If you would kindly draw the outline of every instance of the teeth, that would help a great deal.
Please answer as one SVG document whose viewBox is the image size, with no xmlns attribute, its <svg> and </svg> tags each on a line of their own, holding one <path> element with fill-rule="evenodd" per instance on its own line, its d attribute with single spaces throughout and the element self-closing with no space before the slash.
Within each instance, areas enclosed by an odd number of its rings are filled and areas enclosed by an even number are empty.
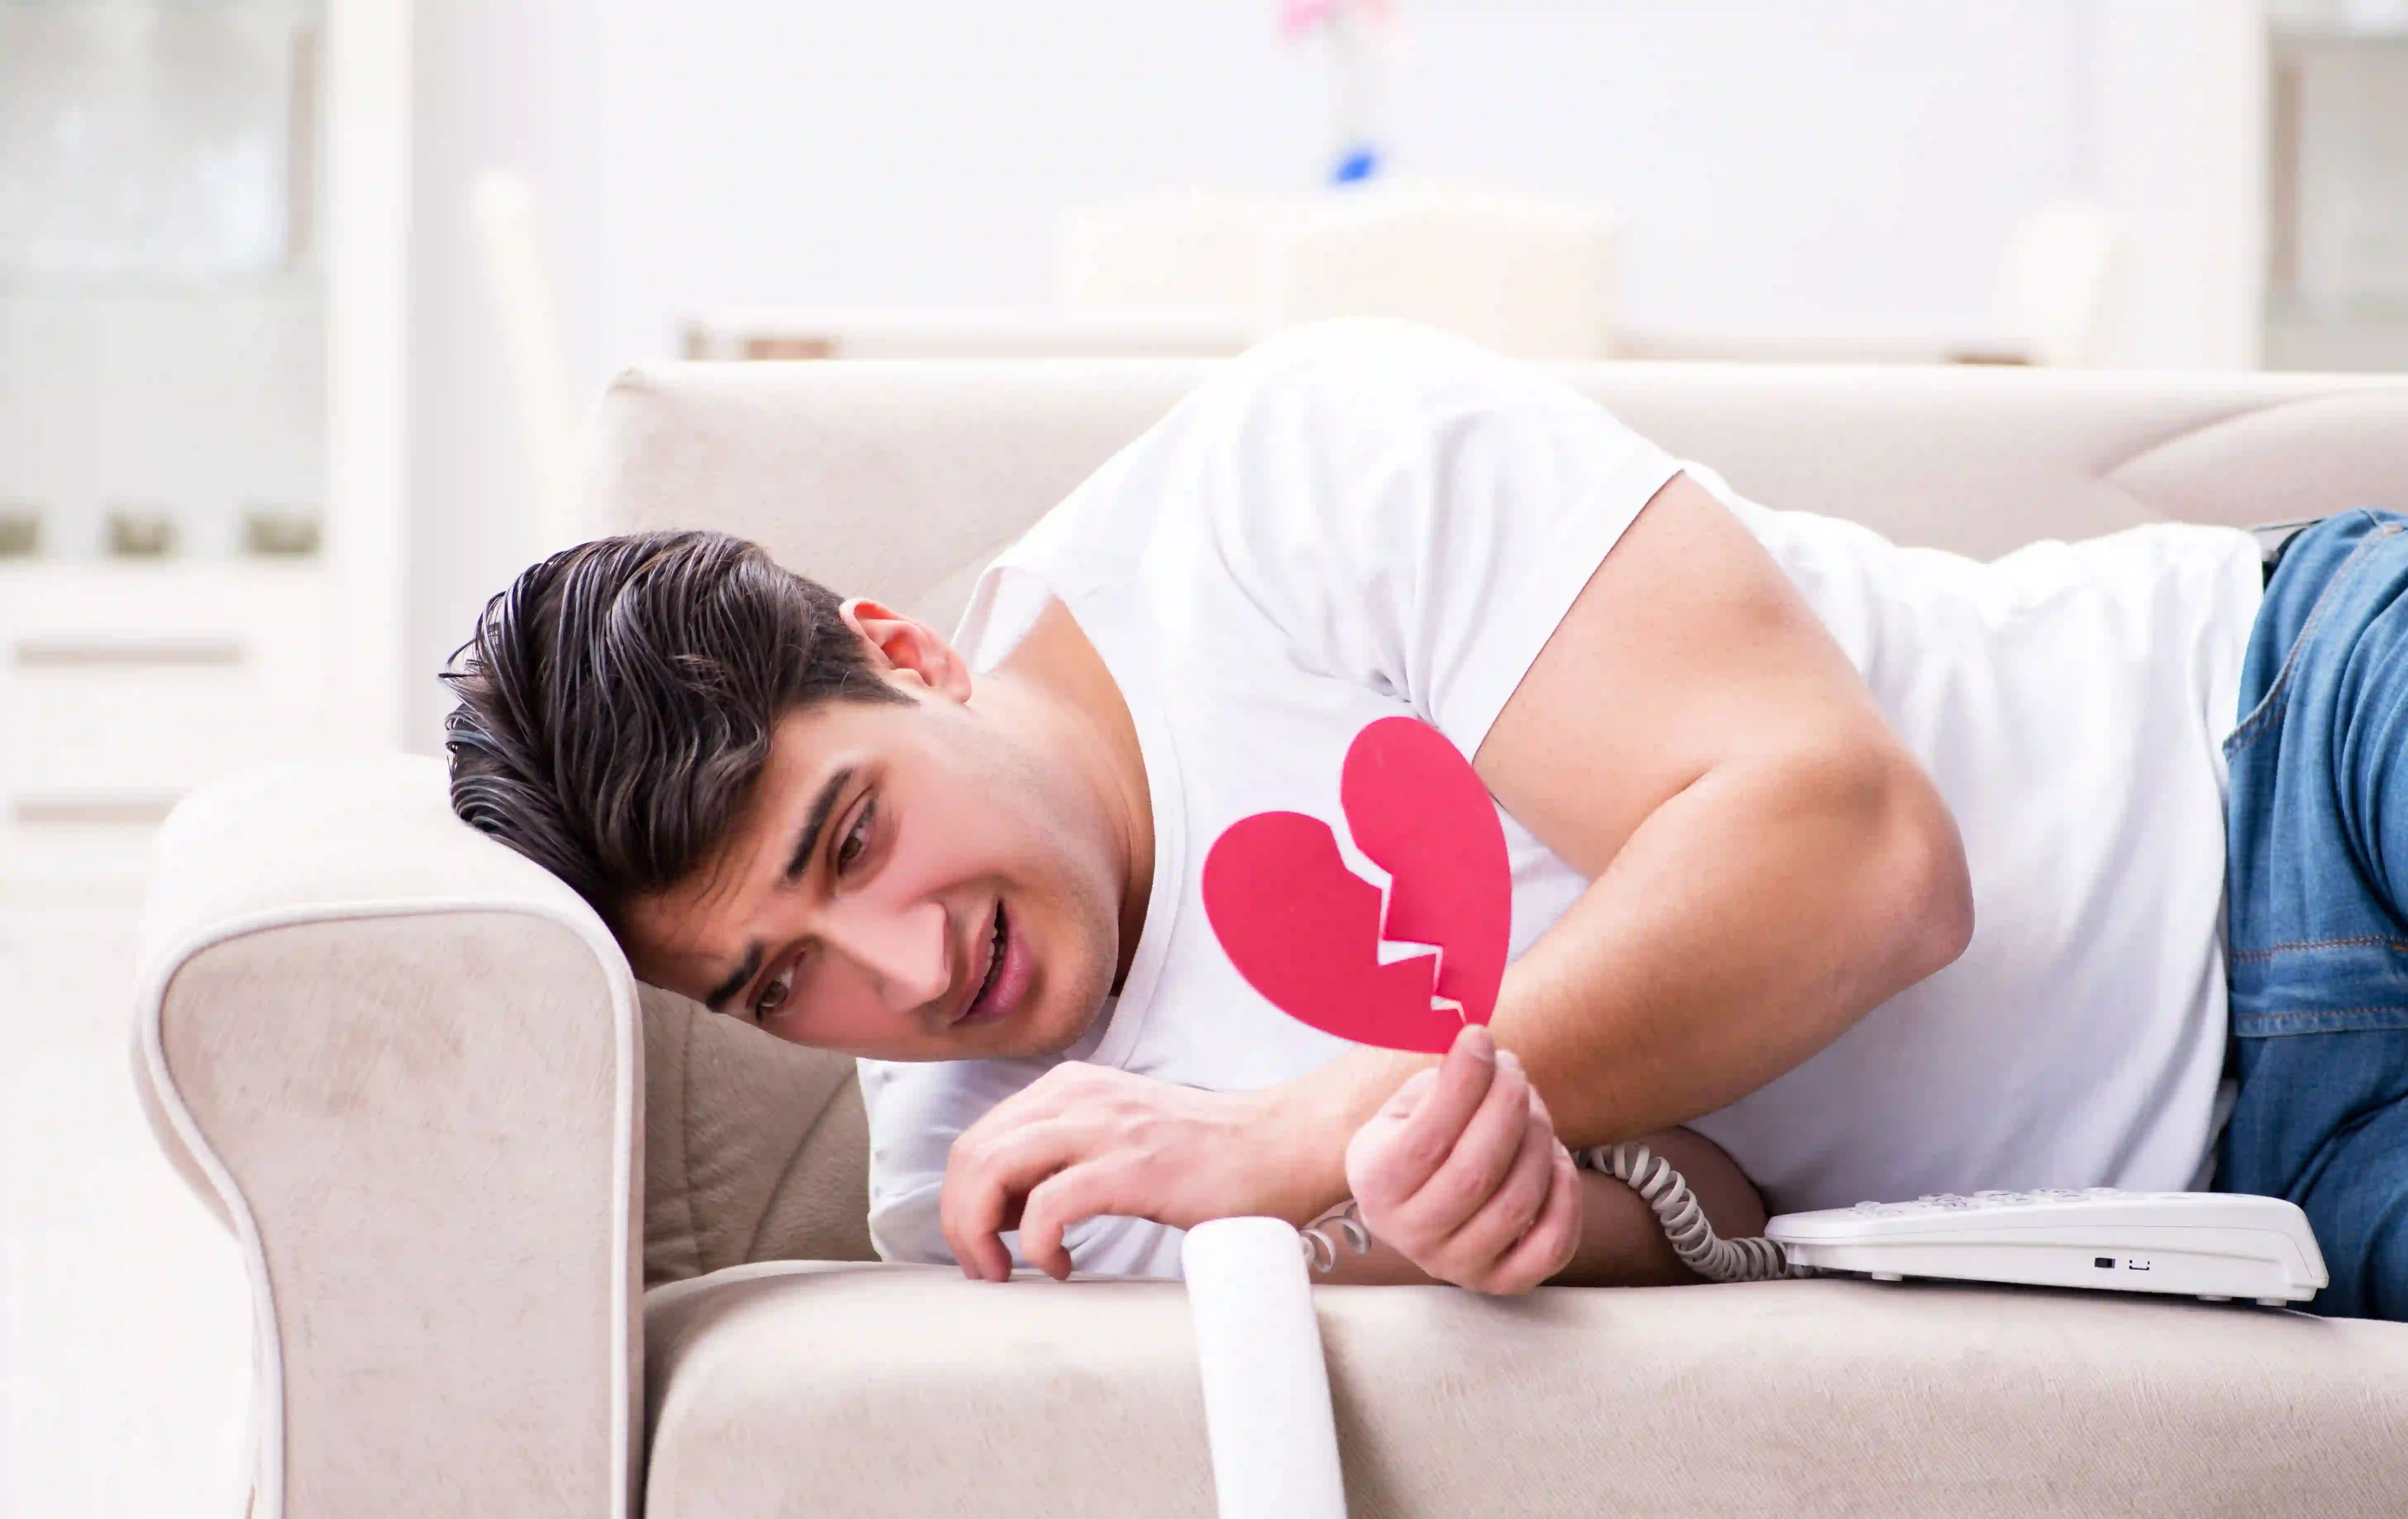
<svg viewBox="0 0 2408 1519">
<path fill-rule="evenodd" d="M 991 948 L 989 967 L 982 979 L 979 991 L 973 997 L 973 1004 L 992 987 L 996 981 L 1000 968 L 1003 942 L 1004 928 L 998 912 L 998 918 L 990 940 Z"/>
</svg>

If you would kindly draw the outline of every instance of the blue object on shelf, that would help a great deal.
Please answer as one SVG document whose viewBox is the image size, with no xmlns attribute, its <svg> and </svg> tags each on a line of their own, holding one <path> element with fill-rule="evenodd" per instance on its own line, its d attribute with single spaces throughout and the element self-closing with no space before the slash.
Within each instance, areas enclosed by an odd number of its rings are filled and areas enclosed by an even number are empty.
<svg viewBox="0 0 2408 1519">
<path fill-rule="evenodd" d="M 1376 149 L 1367 144 L 1356 146 L 1340 158 L 1332 174 L 1332 182 L 1338 184 L 1360 182 L 1373 176 L 1380 166 L 1380 156 Z"/>
</svg>

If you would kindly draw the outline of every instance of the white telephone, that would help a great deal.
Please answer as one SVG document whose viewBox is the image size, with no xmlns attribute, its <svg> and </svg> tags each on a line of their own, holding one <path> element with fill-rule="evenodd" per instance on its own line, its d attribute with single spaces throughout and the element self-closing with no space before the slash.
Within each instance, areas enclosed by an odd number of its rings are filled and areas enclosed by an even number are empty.
<svg viewBox="0 0 2408 1519">
<path fill-rule="evenodd" d="M 2184 1295 L 2218 1302 L 2243 1297 L 2272 1308 L 2312 1299 L 2329 1275 L 2303 1211 L 2286 1200 L 2231 1194 L 2126 1192 L 2102 1187 L 1952 1195 L 1775 1216 L 1761 1239 L 1720 1240 L 1678 1171 L 1634 1141 L 1575 1152 L 1575 1162 L 1629 1184 L 1656 1212 L 1676 1254 L 1700 1276 L 1725 1283 L 1852 1272 L 1892 1283 L 1910 1277 Z M 1347 1214 L 1300 1232 L 1277 1218 L 1235 1218 L 1206 1222 L 1186 1234 L 1182 1258 L 1196 1329 L 1220 1519 L 1344 1519 L 1345 1510 L 1326 1373 L 1312 1304 L 1309 1268 L 1326 1270 L 1339 1251 L 1331 1227 L 1358 1254 L 1371 1242 L 1351 1208 Z"/>
<path fill-rule="evenodd" d="M 1627 1142 L 1579 1152 L 1581 1166 L 1614 1176 L 1646 1197 L 1681 1258 L 1699 1274 L 1719 1283 L 1846 1272 L 1894 1283 L 1912 1277 L 2191 1296 L 2216 1302 L 2245 1298 L 2272 1308 L 2309 1300 L 2329 1279 L 2303 1211 L 2284 1199 L 2235 1194 L 2130 1192 L 2102 1187 L 1952 1194 L 1775 1216 L 1760 1239 L 1719 1240 L 1679 1174 L 1641 1144 Z"/>
<path fill-rule="evenodd" d="M 2310 1300 L 2329 1280 L 2304 1211 L 2284 1199 L 2236 1194 L 2133 1192 L 2103 1187 L 1950 1194 L 1775 1216 L 1761 1238 L 1721 1240 L 1680 1174 L 1641 1142 L 1627 1141 L 1574 1152 L 1578 1166 L 1619 1179 L 1649 1203 L 1680 1259 L 1709 1281 L 1729 1283 L 1852 1273 L 1891 1283 L 1912 1277 L 2190 1296 L 2215 1302 L 2244 1298 L 2273 1308 Z M 1314 1269 L 1326 1270 L 1338 1248 L 1320 1225 L 1302 1231 L 1306 1258 Z M 1349 1201 L 1345 1214 L 1331 1221 L 1356 1254 L 1370 1244 Z"/>
</svg>

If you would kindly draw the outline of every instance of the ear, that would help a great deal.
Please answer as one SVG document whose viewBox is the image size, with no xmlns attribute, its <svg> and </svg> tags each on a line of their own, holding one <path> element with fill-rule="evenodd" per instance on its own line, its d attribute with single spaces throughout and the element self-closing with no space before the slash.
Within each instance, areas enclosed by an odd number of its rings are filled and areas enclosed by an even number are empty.
<svg viewBox="0 0 2408 1519">
<path fill-rule="evenodd" d="M 924 624 L 867 598 L 857 597 L 843 601 L 839 611 L 845 623 L 873 649 L 885 667 L 903 673 L 931 691 L 959 702 L 967 701 L 972 692 L 969 668 L 943 638 Z"/>
</svg>

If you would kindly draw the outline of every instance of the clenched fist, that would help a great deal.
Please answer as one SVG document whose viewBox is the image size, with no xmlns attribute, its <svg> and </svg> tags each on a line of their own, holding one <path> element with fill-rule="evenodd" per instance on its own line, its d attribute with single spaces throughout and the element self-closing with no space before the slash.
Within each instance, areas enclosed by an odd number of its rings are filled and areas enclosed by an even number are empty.
<svg viewBox="0 0 2408 1519">
<path fill-rule="evenodd" d="M 1483 1293 L 1514 1296 L 1540 1284 L 1568 1267 L 1580 1241 L 1583 1188 L 1569 1152 L 1555 1138 L 1548 1111 L 1511 1052 L 1498 1051 L 1485 1026 L 1469 1025 L 1439 1065 L 1411 1077 L 1349 1142 L 1345 1173 L 1367 1229 L 1432 1277 Z"/>
</svg>

